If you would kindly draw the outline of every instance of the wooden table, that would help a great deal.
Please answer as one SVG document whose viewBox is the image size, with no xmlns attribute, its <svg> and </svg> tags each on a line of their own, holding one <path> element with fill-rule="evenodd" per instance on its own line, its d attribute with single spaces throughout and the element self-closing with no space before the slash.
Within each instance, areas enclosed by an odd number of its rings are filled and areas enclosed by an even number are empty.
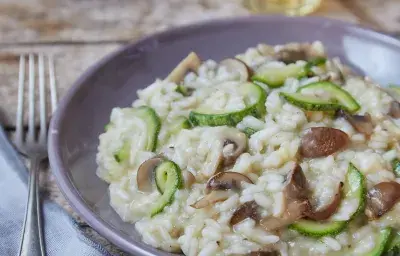
<svg viewBox="0 0 400 256">
<path fill-rule="evenodd" d="M 168 28 L 207 19 L 234 16 L 250 15 L 247 10 L 242 7 L 239 0 L 134 0 L 116 0 L 112 1 L 102 0 L 87 0 L 83 1 L 69 0 L 1 0 L 0 5 L 0 109 L 3 124 L 11 136 L 15 128 L 15 121 L 18 68 L 18 54 L 29 52 L 42 52 L 55 55 L 56 61 L 56 79 L 59 90 L 57 94 L 61 97 L 77 77 L 87 68 L 99 59 L 120 47 L 145 35 Z M 390 33 L 400 33 L 400 2 L 395 0 L 323 0 L 323 4 L 314 15 L 323 16 L 355 23 L 359 23 L 372 28 Z M 66 202 L 55 184 L 53 176 L 48 171 L 42 173 L 41 182 L 48 198 L 57 202 L 70 212 L 86 230 L 88 234 L 106 246 L 113 255 L 124 255 L 79 219 Z"/>
</svg>

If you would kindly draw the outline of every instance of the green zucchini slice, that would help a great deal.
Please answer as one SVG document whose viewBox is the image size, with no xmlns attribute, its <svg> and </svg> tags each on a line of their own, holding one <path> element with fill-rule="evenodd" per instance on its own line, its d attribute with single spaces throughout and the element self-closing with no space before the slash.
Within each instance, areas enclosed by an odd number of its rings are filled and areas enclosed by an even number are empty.
<svg viewBox="0 0 400 256">
<path fill-rule="evenodd" d="M 309 76 L 313 76 L 314 74 L 312 70 L 311 71 L 312 67 L 324 65 L 326 63 L 327 59 L 324 57 L 317 57 L 313 59 L 308 61 L 304 68 L 305 69 L 305 73 Z"/>
<path fill-rule="evenodd" d="M 400 255 L 400 232 L 398 231 L 392 231 L 392 233 L 388 242 L 386 246 L 384 256 L 395 256 Z"/>
<path fill-rule="evenodd" d="M 259 131 L 253 128 L 247 127 L 243 129 L 243 133 L 245 133 L 247 137 L 252 137 L 250 136 L 257 132 Z"/>
<path fill-rule="evenodd" d="M 156 113 L 152 108 L 146 106 L 142 106 L 137 108 L 126 108 L 121 111 L 128 111 L 134 116 L 141 119 L 146 125 L 146 129 L 141 135 L 146 137 L 146 141 L 145 146 L 142 150 L 149 151 L 153 151 L 156 149 L 158 136 L 161 127 L 161 123 L 160 119 Z M 131 145 L 125 141 L 122 148 L 114 154 L 114 157 L 117 162 L 121 162 L 129 159 L 130 155 L 130 151 Z"/>
<path fill-rule="evenodd" d="M 347 198 L 356 198 L 358 201 L 358 206 L 356 210 L 352 215 L 350 219 L 351 220 L 358 216 L 358 215 L 364 211 L 366 203 L 366 199 L 365 196 L 367 192 L 367 189 L 364 175 L 351 163 L 349 163 L 348 171 L 346 175 L 346 179 L 345 184 L 343 189 L 344 197 Z"/>
<path fill-rule="evenodd" d="M 190 88 L 187 87 L 182 84 L 179 84 L 176 89 L 176 92 L 178 92 L 182 94 L 184 96 L 189 96 L 193 93 L 194 89 Z"/>
<path fill-rule="evenodd" d="M 337 110 L 341 108 L 341 105 L 337 104 L 338 103 L 331 102 L 324 100 L 322 100 L 316 97 L 302 94 L 300 93 L 289 93 L 281 92 L 280 95 L 291 104 L 301 108 L 308 111 L 333 111 Z"/>
<path fill-rule="evenodd" d="M 321 237 L 329 235 L 335 235 L 339 233 L 345 229 L 347 225 L 347 221 L 343 221 L 323 222 L 317 222 L 312 220 L 308 220 L 304 219 L 306 220 L 301 220 L 289 226 L 292 229 L 304 235 L 312 237 Z"/>
<path fill-rule="evenodd" d="M 379 231 L 379 232 L 376 238 L 375 239 L 375 246 L 372 251 L 371 251 L 364 255 L 366 256 L 379 256 L 383 255 L 386 248 L 389 242 L 391 235 L 392 229 L 389 227 L 388 227 Z"/>
<path fill-rule="evenodd" d="M 282 86 L 286 80 L 291 77 L 296 78 L 300 78 L 305 76 L 306 74 L 304 67 L 299 65 L 294 64 L 290 64 L 283 67 L 262 67 L 258 70 L 256 72 L 251 79 L 253 81 L 257 81 L 266 84 L 272 88 L 277 88 Z"/>
<path fill-rule="evenodd" d="M 354 165 L 350 163 L 348 169 L 346 176 L 345 186 L 344 187 L 343 192 L 345 199 L 352 198 L 358 198 L 358 206 L 355 212 L 351 215 L 349 220 L 341 221 L 327 221 L 321 222 L 310 220 L 303 219 L 296 222 L 290 225 L 289 228 L 295 230 L 304 235 L 314 237 L 322 237 L 328 235 L 335 235 L 339 233 L 345 229 L 349 221 L 355 218 L 358 214 L 364 210 L 365 204 L 365 198 L 366 188 L 364 176 L 358 171 Z"/>
<path fill-rule="evenodd" d="M 131 147 L 129 143 L 125 141 L 122 147 L 118 152 L 114 154 L 114 158 L 116 161 L 116 162 L 120 163 L 129 159 L 130 155 L 130 151 Z"/>
<path fill-rule="evenodd" d="M 183 129 L 189 129 L 191 128 L 191 124 L 187 118 L 182 116 L 178 117 L 170 122 L 168 131 L 170 135 L 176 134 L 180 132 Z"/>
<path fill-rule="evenodd" d="M 360 106 L 357 102 L 347 91 L 343 89 L 339 86 L 333 83 L 325 81 L 320 81 L 322 82 L 317 82 L 309 84 L 299 88 L 297 92 L 301 93 L 305 91 L 306 90 L 320 90 L 328 93 L 331 97 L 331 102 L 335 102 L 340 105 L 346 110 L 351 113 L 353 113 L 359 110 Z"/>
<path fill-rule="evenodd" d="M 152 217 L 163 211 L 165 207 L 173 202 L 174 198 L 175 192 L 183 187 L 183 183 L 182 172 L 178 165 L 171 161 L 167 160 L 156 167 L 155 172 L 155 179 L 157 187 L 162 194 L 160 198 L 159 197 L 152 207 L 150 213 Z"/>
<path fill-rule="evenodd" d="M 392 165 L 393 173 L 394 173 L 396 177 L 400 177 L 400 160 L 397 158 L 392 161 Z"/>
<path fill-rule="evenodd" d="M 266 98 L 266 92 L 259 86 L 253 83 L 245 83 L 238 86 L 239 94 L 240 92 L 243 96 L 246 104 L 245 108 L 237 111 L 229 112 L 220 112 L 215 113 L 212 109 L 207 109 L 203 108 L 195 110 L 190 112 L 189 117 L 190 122 L 195 126 L 234 126 L 242 120 L 246 116 L 251 115 L 258 118 L 264 116 L 266 112 L 265 104 Z"/>
</svg>

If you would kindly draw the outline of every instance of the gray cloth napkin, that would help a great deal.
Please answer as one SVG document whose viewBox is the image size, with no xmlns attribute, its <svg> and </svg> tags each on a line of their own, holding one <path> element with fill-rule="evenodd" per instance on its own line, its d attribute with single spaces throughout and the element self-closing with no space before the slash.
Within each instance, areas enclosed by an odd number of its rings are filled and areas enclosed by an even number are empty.
<svg viewBox="0 0 400 256">
<path fill-rule="evenodd" d="M 3 129 L 0 124 L 0 255 L 5 256 L 13 256 L 18 254 L 27 199 L 27 185 L 28 173 L 18 154 L 10 144 Z M 58 205 L 46 199 L 43 203 L 43 213 L 44 231 L 47 256 L 104 256 L 112 256 L 102 246 L 84 236 L 83 232 L 79 229 L 79 225 Z"/>
</svg>

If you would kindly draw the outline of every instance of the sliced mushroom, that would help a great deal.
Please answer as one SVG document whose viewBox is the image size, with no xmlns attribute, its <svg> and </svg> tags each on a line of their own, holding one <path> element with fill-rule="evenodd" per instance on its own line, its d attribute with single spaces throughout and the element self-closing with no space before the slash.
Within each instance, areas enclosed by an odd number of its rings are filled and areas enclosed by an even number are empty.
<svg viewBox="0 0 400 256">
<path fill-rule="evenodd" d="M 294 63 L 299 60 L 307 60 L 308 58 L 308 54 L 306 50 L 301 48 L 296 50 L 292 49 L 286 49 L 284 48 L 276 53 L 275 56 L 276 59 L 285 63 L 286 64 Z"/>
<path fill-rule="evenodd" d="M 139 167 L 137 173 L 137 182 L 138 190 L 142 191 L 143 192 L 151 192 L 155 188 L 154 181 L 154 172 L 156 167 L 161 164 L 164 160 L 164 158 L 160 157 L 156 157 L 149 159 L 142 163 Z"/>
<path fill-rule="evenodd" d="M 215 190 L 217 191 L 213 191 L 202 198 L 190 206 L 197 209 L 200 209 L 208 206 L 217 202 L 223 201 L 229 198 L 232 194 L 232 192 L 228 190 Z"/>
<path fill-rule="evenodd" d="M 247 145 L 247 136 L 242 132 L 235 128 L 227 128 L 222 130 L 216 138 L 216 140 L 220 143 L 218 147 L 214 147 L 210 152 L 207 157 L 207 163 L 206 165 L 208 177 L 220 171 L 226 170 L 230 166 L 235 163 L 237 158 L 244 152 L 246 151 Z"/>
<path fill-rule="evenodd" d="M 258 222 L 260 219 L 260 215 L 258 211 L 258 204 L 254 201 L 250 201 L 243 204 L 238 208 L 235 211 L 232 216 L 230 220 L 230 225 L 233 226 L 239 223 L 248 218 L 250 218 Z"/>
<path fill-rule="evenodd" d="M 394 118 L 400 118 L 400 103 L 397 101 L 392 101 L 390 105 L 390 106 L 388 114 L 389 115 Z"/>
<path fill-rule="evenodd" d="M 308 187 L 306 178 L 304 174 L 300 165 L 296 163 L 293 169 L 292 170 L 287 176 L 284 187 L 283 191 L 285 198 L 289 199 L 290 200 L 303 200 L 308 198 Z"/>
<path fill-rule="evenodd" d="M 290 173 L 288 174 L 283 191 L 285 200 L 284 203 L 284 210 L 281 218 L 275 217 L 266 217 L 260 220 L 260 225 L 268 231 L 273 231 L 279 229 L 288 225 L 305 216 L 305 213 L 310 210 L 310 206 L 308 198 L 308 187 L 306 178 L 302 170 L 300 165 L 296 164 Z"/>
<path fill-rule="evenodd" d="M 391 180 L 390 182 L 382 182 L 376 185 L 368 191 L 367 196 L 367 206 L 365 212 L 369 219 L 378 219 L 387 212 L 397 203 L 400 198 L 400 184 Z"/>
<path fill-rule="evenodd" d="M 185 187 L 186 188 L 188 189 L 189 188 L 193 185 L 192 184 L 196 182 L 196 178 L 195 177 L 192 173 L 188 171 L 185 171 L 182 173 Z"/>
<path fill-rule="evenodd" d="M 319 57 L 325 57 L 323 51 L 322 53 L 319 49 L 318 51 L 313 44 L 306 43 L 302 44 L 296 44 L 290 43 L 285 45 L 275 53 L 275 58 L 286 63 L 286 64 L 291 63 L 293 63 L 299 60 L 304 60 L 308 61 Z"/>
<path fill-rule="evenodd" d="M 247 145 L 247 138 L 245 134 L 235 129 L 229 129 L 224 133 L 221 139 L 223 142 L 222 156 L 223 158 L 223 166 L 228 166 L 234 163 L 235 163 L 236 159 L 244 152 L 246 151 Z"/>
<path fill-rule="evenodd" d="M 212 191 L 217 190 L 239 189 L 241 189 L 241 186 L 242 182 L 246 182 L 252 184 L 254 183 L 246 176 L 240 173 L 234 172 L 220 172 L 211 177 L 208 181 L 206 187 L 205 193 L 208 194 Z"/>
<path fill-rule="evenodd" d="M 257 251 L 253 251 L 248 254 L 248 256 L 277 256 L 282 255 L 278 252 L 280 251 L 280 247 L 278 243 L 273 243 L 275 244 L 269 244 L 264 246 L 258 250 Z"/>
<path fill-rule="evenodd" d="M 206 187 L 205 191 L 206 195 L 194 204 L 191 206 L 197 209 L 205 207 L 216 202 L 223 201 L 227 199 L 232 193 L 231 190 L 234 189 L 240 189 L 242 182 L 252 183 L 252 181 L 246 176 L 242 174 L 234 172 L 220 172 L 211 177 L 208 181 Z"/>
<path fill-rule="evenodd" d="M 273 217 L 275 216 L 266 217 L 260 220 L 260 224 L 265 230 L 270 231 L 275 231 L 287 226 L 304 217 L 306 212 L 309 210 L 310 206 L 308 200 L 295 200 L 297 201 L 293 201 L 287 205 L 284 214 L 280 217 Z"/>
<path fill-rule="evenodd" d="M 237 72 L 240 76 L 240 81 L 244 81 L 242 82 L 248 81 L 252 75 L 252 70 L 248 67 L 246 63 L 236 58 L 228 58 L 221 61 L 220 64 L 221 67 L 225 67 L 228 72 Z"/>
<path fill-rule="evenodd" d="M 302 138 L 300 147 L 299 151 L 302 156 L 310 158 L 324 157 L 330 155 L 343 149 L 349 144 L 350 140 L 348 135 L 344 132 L 338 129 L 327 127 L 313 127 L 308 130 Z"/>
<path fill-rule="evenodd" d="M 370 114 L 366 113 L 365 115 L 352 115 L 343 110 L 339 110 L 337 113 L 338 116 L 341 117 L 345 118 L 352 126 L 355 130 L 368 136 L 372 134 L 374 128 Z"/>
<path fill-rule="evenodd" d="M 178 83 L 183 80 L 184 77 L 189 70 L 196 72 L 200 66 L 201 65 L 201 61 L 197 54 L 193 52 L 192 52 L 176 66 L 168 76 L 166 79 L 171 82 Z"/>
<path fill-rule="evenodd" d="M 325 220 L 331 217 L 337 210 L 340 205 L 341 201 L 341 187 L 342 189 L 344 183 L 340 182 L 338 190 L 333 199 L 327 206 L 322 209 L 317 211 L 311 210 L 305 213 L 306 217 L 313 220 L 320 221 Z"/>
</svg>

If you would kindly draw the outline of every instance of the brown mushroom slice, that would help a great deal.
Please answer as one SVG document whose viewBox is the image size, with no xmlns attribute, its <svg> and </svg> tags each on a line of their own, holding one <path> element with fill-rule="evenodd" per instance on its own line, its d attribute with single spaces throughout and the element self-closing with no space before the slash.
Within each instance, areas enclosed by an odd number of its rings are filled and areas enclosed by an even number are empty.
<svg viewBox="0 0 400 256">
<path fill-rule="evenodd" d="M 137 173 L 137 182 L 138 190 L 144 192 L 152 192 L 155 187 L 154 182 L 154 172 L 156 167 L 161 164 L 164 160 L 164 158 L 160 157 L 155 157 L 150 159 L 149 159 L 142 163 L 139 167 Z"/>
<path fill-rule="evenodd" d="M 235 129 L 229 129 L 224 133 L 221 139 L 223 143 L 222 155 L 223 159 L 223 166 L 228 166 L 234 163 L 235 163 L 236 159 L 244 152 L 246 151 L 247 145 L 247 138 L 245 134 Z"/>
<path fill-rule="evenodd" d="M 273 231 L 284 227 L 304 217 L 306 212 L 310 211 L 310 205 L 308 199 L 308 187 L 306 178 L 304 174 L 300 165 L 296 163 L 293 169 L 287 176 L 283 192 L 285 200 L 284 203 L 285 204 L 283 213 L 281 218 L 275 217 L 266 217 L 260 220 L 260 225 L 268 231 Z"/>
<path fill-rule="evenodd" d="M 349 136 L 344 132 L 338 129 L 327 127 L 313 127 L 308 130 L 302 138 L 300 147 L 299 152 L 303 157 L 314 158 L 323 157 L 328 156 L 343 149 L 347 147 L 350 141 Z"/>
<path fill-rule="evenodd" d="M 397 101 L 392 101 L 390 104 L 390 106 L 388 114 L 389 115 L 394 118 L 400 118 L 400 103 Z"/>
<path fill-rule="evenodd" d="M 225 67 L 227 71 L 231 73 L 236 72 L 240 75 L 240 81 L 244 82 L 247 81 L 248 81 L 252 74 L 252 70 L 242 61 L 236 58 L 229 58 L 222 60 L 220 63 L 220 67 Z"/>
<path fill-rule="evenodd" d="M 261 249 L 257 251 L 250 252 L 248 255 L 249 256 L 279 256 L 281 255 L 278 248 L 277 244 L 270 244 L 269 246 L 265 246 Z"/>
<path fill-rule="evenodd" d="M 214 203 L 223 201 L 229 198 L 232 194 L 232 192 L 228 190 L 215 190 L 217 191 L 212 191 L 212 192 L 206 195 L 202 198 L 190 206 L 197 209 L 200 209 L 208 206 L 214 204 Z"/>
<path fill-rule="evenodd" d="M 393 206 L 397 203 L 400 198 L 400 184 L 393 181 L 387 182 L 382 182 L 376 185 L 369 190 L 367 194 L 367 206 L 365 212 L 369 219 L 378 219 L 387 212 L 390 211 Z"/>
<path fill-rule="evenodd" d="M 267 231 L 273 231 L 278 230 L 287 226 L 304 217 L 305 216 L 305 212 L 309 211 L 310 207 L 308 200 L 296 200 L 288 203 L 282 217 L 277 217 L 271 216 L 262 218 L 259 223 Z"/>
<path fill-rule="evenodd" d="M 300 200 L 307 199 L 308 197 L 308 187 L 306 178 L 304 174 L 300 165 L 296 163 L 292 170 L 289 173 L 286 178 L 286 179 L 283 191 L 285 198 L 289 200 Z"/>
<path fill-rule="evenodd" d="M 193 183 L 197 182 L 195 177 L 192 173 L 188 171 L 184 171 L 182 174 L 184 182 L 185 189 L 186 187 L 187 189 L 191 187 Z"/>
<path fill-rule="evenodd" d="M 196 72 L 200 66 L 201 65 L 201 61 L 197 54 L 193 52 L 192 52 L 176 66 L 168 76 L 166 80 L 176 83 L 178 83 L 183 80 L 184 77 L 189 70 L 194 71 Z"/>
<path fill-rule="evenodd" d="M 242 189 L 241 188 L 241 186 L 242 182 L 246 182 L 252 184 L 254 183 L 246 176 L 240 173 L 236 172 L 220 172 L 211 177 L 208 181 L 206 187 L 205 193 L 208 194 L 212 191 L 217 190 Z"/>
<path fill-rule="evenodd" d="M 216 202 L 223 201 L 227 199 L 232 193 L 231 190 L 234 189 L 240 189 L 242 182 L 252 183 L 252 181 L 246 176 L 242 174 L 234 172 L 220 172 L 211 177 L 208 181 L 206 187 L 205 191 L 206 195 L 194 204 L 191 206 L 197 209 L 205 207 Z"/>
<path fill-rule="evenodd" d="M 320 221 L 325 220 L 329 218 L 336 212 L 340 205 L 341 201 L 341 190 L 343 186 L 343 182 L 340 182 L 338 190 L 333 199 L 329 204 L 322 209 L 317 211 L 311 210 L 305 213 L 305 216 L 313 220 Z"/>
<path fill-rule="evenodd" d="M 362 133 L 368 136 L 370 136 L 373 132 L 374 127 L 372 121 L 371 115 L 367 113 L 364 115 L 352 115 L 343 110 L 339 110 L 337 113 L 338 116 L 342 117 L 348 121 L 357 132 Z"/>
<path fill-rule="evenodd" d="M 308 58 L 308 54 L 306 50 L 307 49 L 302 48 L 294 50 L 295 49 L 283 49 L 279 51 L 275 54 L 275 58 L 279 61 L 281 61 L 285 63 L 286 64 L 294 63 L 299 60 L 307 60 Z"/>
<path fill-rule="evenodd" d="M 258 222 L 260 219 L 260 215 L 258 211 L 258 204 L 254 201 L 250 201 L 243 204 L 235 210 L 230 220 L 230 225 L 233 226 L 239 223 L 248 218 L 250 218 Z"/>
</svg>

